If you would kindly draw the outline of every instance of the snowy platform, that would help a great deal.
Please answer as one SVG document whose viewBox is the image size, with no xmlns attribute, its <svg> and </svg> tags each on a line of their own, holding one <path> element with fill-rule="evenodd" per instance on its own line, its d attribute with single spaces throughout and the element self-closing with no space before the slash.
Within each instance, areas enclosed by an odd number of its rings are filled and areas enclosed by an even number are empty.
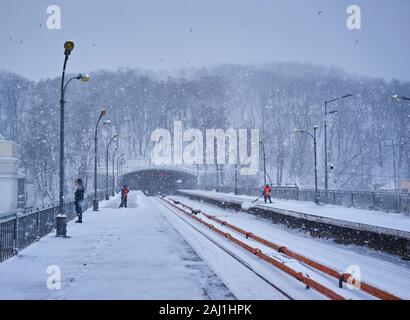
<svg viewBox="0 0 410 320">
<path fill-rule="evenodd" d="M 119 199 L 117 198 L 102 204 L 99 212 L 87 211 L 84 215 L 84 221 L 82 225 L 72 223 L 68 224 L 68 239 L 57 238 L 50 235 L 0 265 L 0 299 L 167 299 L 235 299 L 230 291 L 183 239 L 146 197 L 142 193 L 131 192 L 128 209 L 118 209 Z M 61 286 L 61 289 L 49 289 L 51 276 L 56 276 L 56 270 L 61 271 L 61 280 L 54 283 Z"/>
<path fill-rule="evenodd" d="M 363 245 L 376 249 L 403 256 L 409 256 L 410 236 L 410 216 L 403 214 L 398 214 L 329 205 L 319 205 L 309 202 L 272 199 L 274 204 L 265 204 L 262 199 L 252 204 L 251 202 L 255 200 L 254 196 L 228 194 L 198 190 L 181 190 L 179 194 L 216 204 L 220 206 L 237 210 L 245 209 L 251 213 L 271 219 L 276 223 L 282 223 L 291 228 L 296 228 L 308 231 L 314 236 L 333 238 L 341 242 Z"/>
</svg>

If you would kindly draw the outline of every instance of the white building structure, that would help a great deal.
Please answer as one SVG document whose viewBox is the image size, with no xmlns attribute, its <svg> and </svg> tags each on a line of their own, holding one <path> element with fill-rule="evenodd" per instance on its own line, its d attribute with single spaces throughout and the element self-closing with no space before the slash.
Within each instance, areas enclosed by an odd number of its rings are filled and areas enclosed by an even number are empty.
<svg viewBox="0 0 410 320">
<path fill-rule="evenodd" d="M 20 163 L 20 154 L 19 145 L 11 141 L 6 141 L 4 137 L 0 134 L 0 213 L 8 212 L 16 210 L 18 206 L 18 175 Z"/>
</svg>

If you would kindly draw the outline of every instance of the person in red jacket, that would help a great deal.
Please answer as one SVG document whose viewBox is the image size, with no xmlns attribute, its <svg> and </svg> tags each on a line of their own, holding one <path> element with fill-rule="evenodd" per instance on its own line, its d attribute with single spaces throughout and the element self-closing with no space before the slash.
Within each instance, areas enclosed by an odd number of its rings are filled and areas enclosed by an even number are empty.
<svg viewBox="0 0 410 320">
<path fill-rule="evenodd" d="M 127 203 L 129 190 L 127 186 L 124 186 L 121 191 L 121 201 L 120 208 L 123 207 L 127 208 Z"/>
<path fill-rule="evenodd" d="M 271 196 L 271 187 L 267 184 L 268 185 L 264 186 L 263 191 L 263 196 L 266 204 L 268 199 L 270 203 L 272 203 Z"/>
</svg>

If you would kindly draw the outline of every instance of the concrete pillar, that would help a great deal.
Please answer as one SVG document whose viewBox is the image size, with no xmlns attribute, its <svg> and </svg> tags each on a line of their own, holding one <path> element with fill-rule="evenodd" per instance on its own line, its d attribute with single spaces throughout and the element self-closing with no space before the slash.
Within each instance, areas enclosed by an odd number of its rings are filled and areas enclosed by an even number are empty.
<svg viewBox="0 0 410 320">
<path fill-rule="evenodd" d="M 20 163 L 19 159 L 20 155 L 19 146 L 15 143 L 11 141 L 6 141 L 0 134 L 0 199 L 1 197 L 0 206 L 0 213 L 8 212 L 13 211 L 17 209 L 18 178 L 18 171 Z"/>
</svg>

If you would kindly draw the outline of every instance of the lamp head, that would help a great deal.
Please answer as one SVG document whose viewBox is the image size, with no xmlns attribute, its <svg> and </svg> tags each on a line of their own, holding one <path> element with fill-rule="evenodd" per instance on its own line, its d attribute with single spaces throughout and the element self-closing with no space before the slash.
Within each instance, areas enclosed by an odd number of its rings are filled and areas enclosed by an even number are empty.
<svg viewBox="0 0 410 320">
<path fill-rule="evenodd" d="M 346 95 L 341 97 L 341 99 L 348 98 L 348 97 L 352 97 L 354 95 L 350 94 L 348 94 Z"/>
<path fill-rule="evenodd" d="M 336 114 L 340 111 L 334 110 L 327 113 L 328 114 Z"/>
<path fill-rule="evenodd" d="M 319 129 L 318 128 L 318 126 L 316 125 L 312 128 L 315 130 Z"/>
<path fill-rule="evenodd" d="M 105 116 L 107 113 L 106 109 L 102 109 L 100 113 L 101 116 Z"/>
<path fill-rule="evenodd" d="M 66 41 L 64 45 L 65 53 L 63 53 L 67 56 L 69 56 L 74 48 L 74 42 L 70 41 Z"/>
<path fill-rule="evenodd" d="M 87 82 L 91 80 L 91 79 L 90 75 L 86 74 L 78 74 L 78 75 L 77 79 L 82 80 L 80 81 Z"/>
</svg>

